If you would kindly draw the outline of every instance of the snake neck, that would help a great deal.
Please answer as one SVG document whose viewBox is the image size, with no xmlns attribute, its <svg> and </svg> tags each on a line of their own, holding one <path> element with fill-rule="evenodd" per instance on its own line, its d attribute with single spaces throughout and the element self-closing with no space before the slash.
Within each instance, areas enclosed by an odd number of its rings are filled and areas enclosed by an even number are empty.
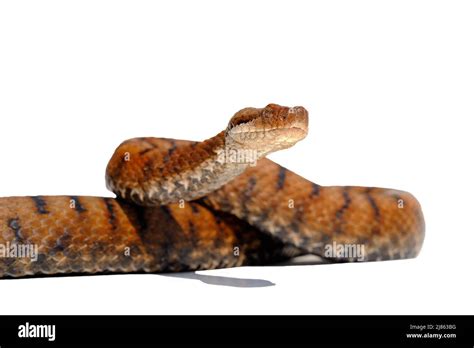
<svg viewBox="0 0 474 348">
<path fill-rule="evenodd" d="M 181 147 L 177 150 L 159 166 L 155 167 L 149 180 L 133 189 L 127 189 L 123 192 L 119 192 L 119 196 L 141 205 L 151 206 L 162 205 L 199 199 L 218 189 L 245 171 L 248 167 L 256 165 L 258 159 L 267 153 L 248 148 L 226 136 L 224 131 L 205 141 L 191 144 Z"/>
</svg>

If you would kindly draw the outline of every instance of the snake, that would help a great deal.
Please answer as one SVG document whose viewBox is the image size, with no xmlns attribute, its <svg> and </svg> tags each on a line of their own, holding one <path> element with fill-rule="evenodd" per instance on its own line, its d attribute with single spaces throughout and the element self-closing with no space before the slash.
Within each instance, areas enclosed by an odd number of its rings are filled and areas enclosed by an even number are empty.
<svg viewBox="0 0 474 348">
<path fill-rule="evenodd" d="M 117 197 L 69 196 L 29 196 L 0 198 L 0 278 L 35 277 L 64 275 L 181 272 L 245 266 L 271 265 L 302 255 L 312 254 L 330 262 L 378 261 L 414 258 L 420 253 L 425 233 L 425 224 L 420 204 L 412 194 L 404 191 L 386 188 L 351 186 L 320 186 L 266 158 L 271 153 L 292 147 L 308 135 L 309 112 L 302 106 L 290 107 L 270 104 L 262 108 L 245 108 L 235 113 L 224 130 L 205 141 L 195 141 L 148 137 L 128 139 L 119 145 L 107 165 L 105 178 L 107 186 Z M 354 254 L 354 246 L 362 247 L 363 255 Z"/>
</svg>

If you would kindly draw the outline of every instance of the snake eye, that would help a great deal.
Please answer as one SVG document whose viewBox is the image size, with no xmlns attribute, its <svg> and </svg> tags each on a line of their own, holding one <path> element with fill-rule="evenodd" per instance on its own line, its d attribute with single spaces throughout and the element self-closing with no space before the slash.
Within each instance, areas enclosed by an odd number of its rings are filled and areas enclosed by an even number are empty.
<svg viewBox="0 0 474 348">
<path fill-rule="evenodd" d="M 250 122 L 261 116 L 261 112 L 259 112 L 259 109 L 251 108 L 247 108 L 242 110 L 241 110 L 233 116 L 228 125 L 228 130 L 232 129 L 233 128 Z"/>
<path fill-rule="evenodd" d="M 271 103 L 269 104 L 265 107 L 265 109 L 275 111 L 277 111 L 283 108 L 285 108 L 277 104 Z"/>
<path fill-rule="evenodd" d="M 238 126 L 249 122 L 255 118 L 250 116 L 252 115 L 242 115 L 232 120 L 231 122 L 233 125 L 234 126 Z"/>
</svg>

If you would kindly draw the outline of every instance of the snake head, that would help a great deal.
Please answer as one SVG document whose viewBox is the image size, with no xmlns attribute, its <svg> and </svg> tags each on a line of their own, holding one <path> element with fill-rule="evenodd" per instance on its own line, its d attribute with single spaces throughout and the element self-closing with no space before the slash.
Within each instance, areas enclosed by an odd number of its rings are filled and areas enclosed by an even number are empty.
<svg viewBox="0 0 474 348">
<path fill-rule="evenodd" d="M 246 108 L 241 110 L 234 115 L 230 121 L 226 131 L 226 139 L 230 141 L 233 146 L 239 145 L 243 148 L 256 150 L 263 155 L 279 150 L 291 147 L 299 141 L 306 137 L 308 130 L 308 113 L 306 109 L 300 106 L 294 107 L 287 107 L 274 104 L 270 104 L 263 108 Z"/>
</svg>

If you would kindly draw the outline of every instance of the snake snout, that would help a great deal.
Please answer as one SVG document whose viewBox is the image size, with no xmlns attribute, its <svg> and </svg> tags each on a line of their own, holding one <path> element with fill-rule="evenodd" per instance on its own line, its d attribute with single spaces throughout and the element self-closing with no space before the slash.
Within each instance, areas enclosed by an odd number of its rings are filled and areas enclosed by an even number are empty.
<svg viewBox="0 0 474 348">
<path fill-rule="evenodd" d="M 269 123 L 279 128 L 298 128 L 307 131 L 308 125 L 308 111 L 304 107 L 300 106 L 288 107 L 275 104 L 270 104 L 266 106 L 264 114 L 267 118 Z"/>
<path fill-rule="evenodd" d="M 291 120 L 292 117 L 292 127 L 301 129 L 302 130 L 306 132 L 307 132 L 308 128 L 309 119 L 308 114 L 308 112 L 304 107 L 300 106 L 295 106 L 297 107 L 293 107 L 288 110 L 288 116 Z"/>
</svg>

